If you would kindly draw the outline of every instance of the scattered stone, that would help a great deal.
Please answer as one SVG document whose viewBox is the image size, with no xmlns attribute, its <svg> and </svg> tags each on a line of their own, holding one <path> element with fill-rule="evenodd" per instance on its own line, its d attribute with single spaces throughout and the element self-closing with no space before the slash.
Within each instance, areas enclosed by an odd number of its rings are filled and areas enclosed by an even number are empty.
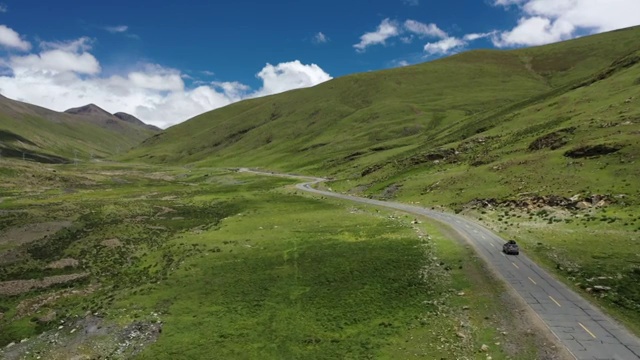
<svg viewBox="0 0 640 360">
<path fill-rule="evenodd" d="M 462 291 L 461 291 L 456 294 L 459 296 L 463 296 L 466 294 Z"/>
<path fill-rule="evenodd" d="M 105 246 L 109 248 L 114 248 L 122 246 L 122 242 L 117 238 L 114 238 L 110 239 L 102 240 L 101 245 Z"/>
<path fill-rule="evenodd" d="M 486 344 L 484 344 L 480 347 L 480 351 L 485 352 L 486 352 L 490 349 L 489 348 Z"/>
<path fill-rule="evenodd" d="M 457 332 L 456 335 L 458 338 L 465 339 L 466 337 L 466 335 L 461 332 Z"/>
<path fill-rule="evenodd" d="M 597 286 L 593 286 L 593 290 L 598 291 L 607 291 L 611 290 L 611 287 L 606 286 L 596 285 Z"/>
<path fill-rule="evenodd" d="M 468 306 L 463 306 L 462 309 L 464 310 L 468 310 L 471 308 Z"/>
<path fill-rule="evenodd" d="M 0 295 L 12 296 L 24 293 L 34 289 L 42 288 L 46 288 L 53 285 L 67 283 L 88 277 L 89 273 L 76 273 L 78 274 L 59 275 L 47 277 L 41 280 L 37 279 L 21 280 L 13 280 L 0 282 Z"/>
<path fill-rule="evenodd" d="M 48 269 L 61 269 L 69 267 L 75 268 L 79 265 L 79 261 L 75 259 L 71 258 L 65 258 L 50 263 L 45 267 Z"/>
</svg>

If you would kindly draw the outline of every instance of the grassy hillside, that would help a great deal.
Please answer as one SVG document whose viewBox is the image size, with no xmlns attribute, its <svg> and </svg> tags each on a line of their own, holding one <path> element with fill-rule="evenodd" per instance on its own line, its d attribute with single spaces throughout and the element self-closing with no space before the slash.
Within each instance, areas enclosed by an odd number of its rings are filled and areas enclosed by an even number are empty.
<svg viewBox="0 0 640 360">
<path fill-rule="evenodd" d="M 446 145 L 509 122 L 508 116 L 532 104 L 564 93 L 640 47 L 640 27 L 540 47 L 513 51 L 474 51 L 419 65 L 371 73 L 358 74 L 333 80 L 315 87 L 242 102 L 204 114 L 157 135 L 129 154 L 128 159 L 176 163 L 201 162 L 205 164 L 267 166 L 285 170 L 343 173 L 345 169 L 363 169 L 367 163 L 377 163 L 401 153 L 407 154 Z"/>
<path fill-rule="evenodd" d="M 107 119 L 97 118 L 91 116 L 75 115 L 57 112 L 29 104 L 9 99 L 0 95 L 0 156 L 16 158 L 24 158 L 28 160 L 48 163 L 67 162 L 72 160 L 76 154 L 80 161 L 89 161 L 92 157 L 101 158 L 127 150 L 157 132 L 146 127 L 128 123 L 113 116 Z"/>
</svg>

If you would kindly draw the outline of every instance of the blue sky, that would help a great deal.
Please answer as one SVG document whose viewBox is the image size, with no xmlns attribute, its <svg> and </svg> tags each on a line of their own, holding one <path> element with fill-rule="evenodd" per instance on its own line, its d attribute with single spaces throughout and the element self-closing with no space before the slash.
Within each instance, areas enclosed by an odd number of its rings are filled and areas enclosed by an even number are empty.
<svg viewBox="0 0 640 360">
<path fill-rule="evenodd" d="M 58 110 L 93 102 L 110 111 L 126 111 L 150 123 L 165 127 L 183 121 L 196 114 L 240 100 L 312 85 L 343 75 L 418 63 L 474 48 L 509 48 L 544 44 L 587 34 L 640 24 L 640 0 L 460 0 L 438 1 L 417 0 L 285 1 L 238 1 L 221 2 L 186 0 L 167 4 L 155 1 L 84 1 L 0 0 L 0 94 Z"/>
</svg>

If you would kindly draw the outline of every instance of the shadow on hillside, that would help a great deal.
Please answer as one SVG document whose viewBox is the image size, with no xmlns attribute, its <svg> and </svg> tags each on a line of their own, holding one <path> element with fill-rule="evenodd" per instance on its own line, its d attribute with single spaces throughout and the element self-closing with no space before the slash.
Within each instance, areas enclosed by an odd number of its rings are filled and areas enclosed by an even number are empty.
<svg viewBox="0 0 640 360">
<path fill-rule="evenodd" d="M 23 159 L 29 161 L 33 161 L 41 163 L 50 164 L 61 164 L 70 163 L 71 161 L 65 158 L 53 155 L 36 152 L 28 150 L 0 147 L 0 156 L 8 158 Z"/>
</svg>

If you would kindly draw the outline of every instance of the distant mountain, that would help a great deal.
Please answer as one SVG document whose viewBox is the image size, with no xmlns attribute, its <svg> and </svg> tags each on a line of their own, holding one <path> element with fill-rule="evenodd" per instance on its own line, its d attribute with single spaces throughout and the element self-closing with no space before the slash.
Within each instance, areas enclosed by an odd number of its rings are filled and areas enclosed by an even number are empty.
<svg viewBox="0 0 640 360">
<path fill-rule="evenodd" d="M 113 115 L 94 104 L 89 104 L 81 107 L 73 108 L 63 111 L 69 114 L 80 115 L 93 116 L 112 117 Z"/>
<path fill-rule="evenodd" d="M 153 125 L 150 125 L 145 123 L 134 116 L 123 112 L 118 112 L 112 115 L 122 120 L 123 121 L 136 125 L 143 126 L 151 130 L 156 131 L 161 131 L 163 130 Z"/>
<path fill-rule="evenodd" d="M 160 130 L 151 128 L 144 124 L 136 124 L 124 121 L 93 104 L 68 110 L 64 112 L 58 112 L 34 105 L 10 99 L 0 95 L 0 149 L 2 157 L 17 157 L 35 161 L 51 163 L 69 162 L 77 153 L 79 158 L 86 159 L 93 157 L 105 157 L 116 153 L 124 152 Z"/>
<path fill-rule="evenodd" d="M 89 104 L 84 106 L 66 110 L 65 113 L 75 115 L 81 116 L 88 120 L 92 121 L 101 126 L 117 131 L 128 128 L 123 124 L 125 123 L 131 125 L 137 128 L 142 128 L 156 132 L 162 131 L 160 129 L 151 125 L 146 124 L 132 115 L 121 112 L 114 114 L 112 114 L 94 104 Z"/>
</svg>

